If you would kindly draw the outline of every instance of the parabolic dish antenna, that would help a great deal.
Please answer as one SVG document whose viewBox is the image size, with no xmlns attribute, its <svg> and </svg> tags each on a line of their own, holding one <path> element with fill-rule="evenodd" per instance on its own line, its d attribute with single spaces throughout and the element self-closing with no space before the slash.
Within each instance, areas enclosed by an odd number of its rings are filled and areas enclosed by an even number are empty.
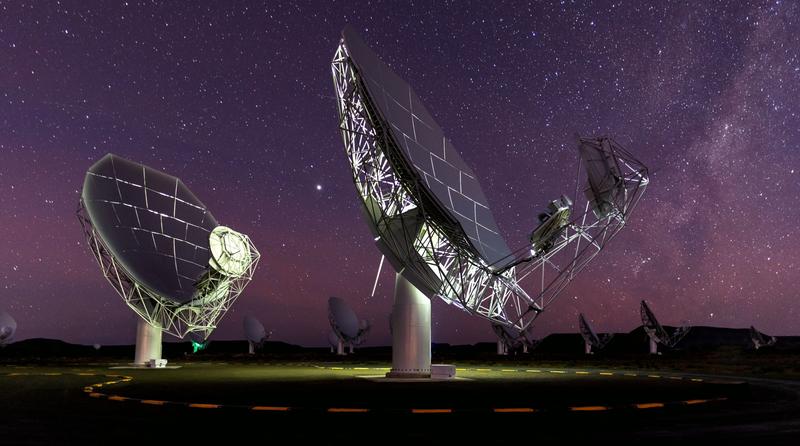
<svg viewBox="0 0 800 446">
<path fill-rule="evenodd" d="M 329 297 L 329 319 L 332 328 L 342 339 L 353 339 L 358 335 L 359 327 L 359 321 L 356 314 L 346 303 L 343 299 L 336 297 Z"/>
<path fill-rule="evenodd" d="M 259 320 L 252 316 L 246 315 L 244 319 L 243 323 L 246 336 L 249 341 L 255 343 L 259 343 L 263 341 L 266 337 L 266 331 L 263 325 Z"/>
<path fill-rule="evenodd" d="M 3 310 L 0 314 L 0 345 L 5 345 L 11 342 L 15 333 L 17 328 L 17 324 L 13 317 Z"/>
<path fill-rule="evenodd" d="M 592 354 L 596 351 L 603 349 L 606 346 L 613 336 L 613 334 L 598 335 L 594 330 L 588 321 L 581 312 L 579 315 L 579 330 L 585 344 L 585 354 Z"/>
<path fill-rule="evenodd" d="M 646 302 L 642 300 L 640 306 L 640 312 L 644 329 L 649 338 L 649 350 L 651 354 L 659 354 L 658 349 L 659 344 L 669 348 L 673 348 L 687 335 L 691 327 L 687 326 L 677 327 L 670 335 L 665 328 L 660 324 L 655 315 Z"/>
<path fill-rule="evenodd" d="M 365 340 L 366 335 L 370 328 L 369 322 L 365 320 L 359 320 L 356 314 L 347 304 L 343 299 L 336 297 L 330 297 L 328 303 L 328 312 L 329 320 L 332 331 L 337 336 L 337 354 L 344 354 L 344 345 L 350 346 L 350 352 L 353 353 L 353 346 L 362 344 Z"/>
<path fill-rule="evenodd" d="M 254 354 L 257 349 L 261 349 L 266 341 L 269 339 L 270 334 L 267 333 L 262 323 L 258 319 L 250 315 L 246 315 L 243 321 L 243 326 L 246 338 L 247 338 L 249 346 L 249 353 Z"/>
<path fill-rule="evenodd" d="M 85 177 L 78 215 L 90 248 L 107 280 L 123 299 L 141 318 L 137 333 L 137 364 L 160 358 L 161 332 L 166 332 L 180 338 L 192 334 L 202 340 L 208 338 L 220 319 L 248 284 L 260 255 L 248 237 L 218 224 L 206 206 L 176 177 L 109 153 L 89 168 Z"/>
<path fill-rule="evenodd" d="M 452 305 L 495 322 L 525 330 L 624 225 L 648 184 L 648 169 L 611 138 L 579 138 L 579 167 L 574 190 L 583 192 L 573 200 L 565 196 L 552 201 L 540 217 L 529 244 L 513 250 L 508 247 L 499 230 L 476 175 L 452 145 L 413 89 L 378 58 L 350 26 L 345 28 L 332 62 L 340 129 L 359 198 L 378 248 L 397 271 L 393 328 L 393 368 L 397 376 L 430 374 L 422 358 L 429 356 L 429 328 L 412 336 L 403 329 L 420 329 L 422 320 L 429 320 L 429 302 L 425 305 L 421 297 L 438 297 Z M 397 352 L 401 350 L 418 357 L 417 365 L 410 357 L 405 365 L 397 365 Z"/>
</svg>

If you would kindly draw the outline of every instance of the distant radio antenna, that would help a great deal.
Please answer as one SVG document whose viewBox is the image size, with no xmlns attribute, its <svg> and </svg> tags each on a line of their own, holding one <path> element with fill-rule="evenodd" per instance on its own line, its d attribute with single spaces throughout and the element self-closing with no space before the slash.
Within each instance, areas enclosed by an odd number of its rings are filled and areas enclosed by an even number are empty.
<svg viewBox="0 0 800 446">
<path fill-rule="evenodd" d="M 264 345 L 271 335 L 271 332 L 267 333 L 262 323 L 258 319 L 248 314 L 243 320 L 243 326 L 246 337 L 248 341 L 248 353 L 252 355 L 257 351 L 262 349 Z"/>
<path fill-rule="evenodd" d="M 660 354 L 658 350 L 658 344 L 668 348 L 674 348 L 688 333 L 691 327 L 687 326 L 681 326 L 675 329 L 671 336 L 658 321 L 652 311 L 644 300 L 641 301 L 640 310 L 643 327 L 649 338 L 649 352 L 652 354 Z"/>
<path fill-rule="evenodd" d="M 538 345 L 541 341 L 534 338 L 531 332 L 531 327 L 525 330 L 518 330 L 512 327 L 497 323 L 491 323 L 492 329 L 497 336 L 497 355 L 508 355 L 510 351 L 522 350 L 522 353 L 527 353 Z"/>
<path fill-rule="evenodd" d="M 761 348 L 775 345 L 777 338 L 773 336 L 770 336 L 760 332 L 752 325 L 749 330 L 751 341 L 755 349 L 757 350 Z"/>
<path fill-rule="evenodd" d="M 585 348 L 585 354 L 592 354 L 596 351 L 599 351 L 606 347 L 613 336 L 613 334 L 608 334 L 598 335 L 593 329 L 589 322 L 581 312 L 579 315 L 579 327 L 580 333 L 584 340 Z"/>
<path fill-rule="evenodd" d="M 330 297 L 328 303 L 328 314 L 332 332 L 336 338 L 336 353 L 339 355 L 345 355 L 345 347 L 349 347 L 349 354 L 354 353 L 354 346 L 362 345 L 365 341 L 371 326 L 367 320 L 359 320 L 356 314 L 347 304 L 343 299 L 336 297 Z"/>
</svg>

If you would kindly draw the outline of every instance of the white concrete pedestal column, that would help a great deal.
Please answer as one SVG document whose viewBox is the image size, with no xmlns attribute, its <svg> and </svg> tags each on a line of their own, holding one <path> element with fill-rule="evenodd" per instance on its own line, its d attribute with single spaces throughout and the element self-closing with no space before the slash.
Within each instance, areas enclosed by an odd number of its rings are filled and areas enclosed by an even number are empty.
<svg viewBox="0 0 800 446">
<path fill-rule="evenodd" d="M 162 360 L 162 329 L 152 325 L 138 317 L 135 352 L 135 359 L 134 364 L 143 366 L 148 364 L 151 359 Z"/>
<path fill-rule="evenodd" d="M 431 373 L 431 303 L 429 298 L 398 273 L 396 278 L 394 304 L 392 312 L 392 367 L 386 376 L 392 378 L 413 378 L 430 377 Z"/>
<path fill-rule="evenodd" d="M 655 340 L 651 337 L 649 339 L 649 353 L 652 354 L 658 354 L 658 345 Z"/>
</svg>

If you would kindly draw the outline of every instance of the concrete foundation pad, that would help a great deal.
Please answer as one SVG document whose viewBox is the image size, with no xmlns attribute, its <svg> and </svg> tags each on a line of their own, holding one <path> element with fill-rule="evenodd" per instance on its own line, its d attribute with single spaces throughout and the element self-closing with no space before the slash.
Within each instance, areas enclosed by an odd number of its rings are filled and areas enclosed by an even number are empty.
<svg viewBox="0 0 800 446">
<path fill-rule="evenodd" d="M 407 383 L 438 382 L 467 381 L 472 381 L 471 378 L 458 377 L 450 378 L 415 377 L 403 377 L 405 378 L 390 377 L 383 375 L 358 375 L 355 377 L 375 382 L 394 383 Z"/>
</svg>

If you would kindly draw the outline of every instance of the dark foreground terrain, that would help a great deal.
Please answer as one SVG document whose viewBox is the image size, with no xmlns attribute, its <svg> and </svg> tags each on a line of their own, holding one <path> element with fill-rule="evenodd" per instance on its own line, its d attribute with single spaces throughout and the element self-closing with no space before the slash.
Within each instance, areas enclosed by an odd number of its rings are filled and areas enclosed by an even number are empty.
<svg viewBox="0 0 800 446">
<path fill-rule="evenodd" d="M 46 353 L 33 357 L 18 348 L 0 359 L 0 444 L 121 444 L 170 442 L 216 444 L 222 441 L 257 441 L 264 444 L 286 444 L 282 439 L 292 439 L 294 444 L 357 444 L 370 442 L 440 444 L 521 441 L 528 443 L 571 440 L 621 444 L 701 443 L 750 444 L 759 440 L 777 444 L 796 444 L 800 437 L 799 364 L 796 353 L 726 349 L 710 352 L 677 352 L 659 357 L 634 356 L 560 357 L 530 354 L 498 358 L 485 350 L 441 348 L 435 360 L 457 364 L 459 380 L 443 382 L 385 382 L 378 378 L 385 373 L 389 355 L 385 349 L 366 350 L 342 359 L 320 349 L 294 350 L 276 345 L 253 357 L 236 353 L 242 345 L 221 343 L 197 355 L 183 354 L 177 345 L 166 347 L 177 369 L 147 370 L 124 368 L 128 358 L 112 348 L 75 356 Z"/>
</svg>

